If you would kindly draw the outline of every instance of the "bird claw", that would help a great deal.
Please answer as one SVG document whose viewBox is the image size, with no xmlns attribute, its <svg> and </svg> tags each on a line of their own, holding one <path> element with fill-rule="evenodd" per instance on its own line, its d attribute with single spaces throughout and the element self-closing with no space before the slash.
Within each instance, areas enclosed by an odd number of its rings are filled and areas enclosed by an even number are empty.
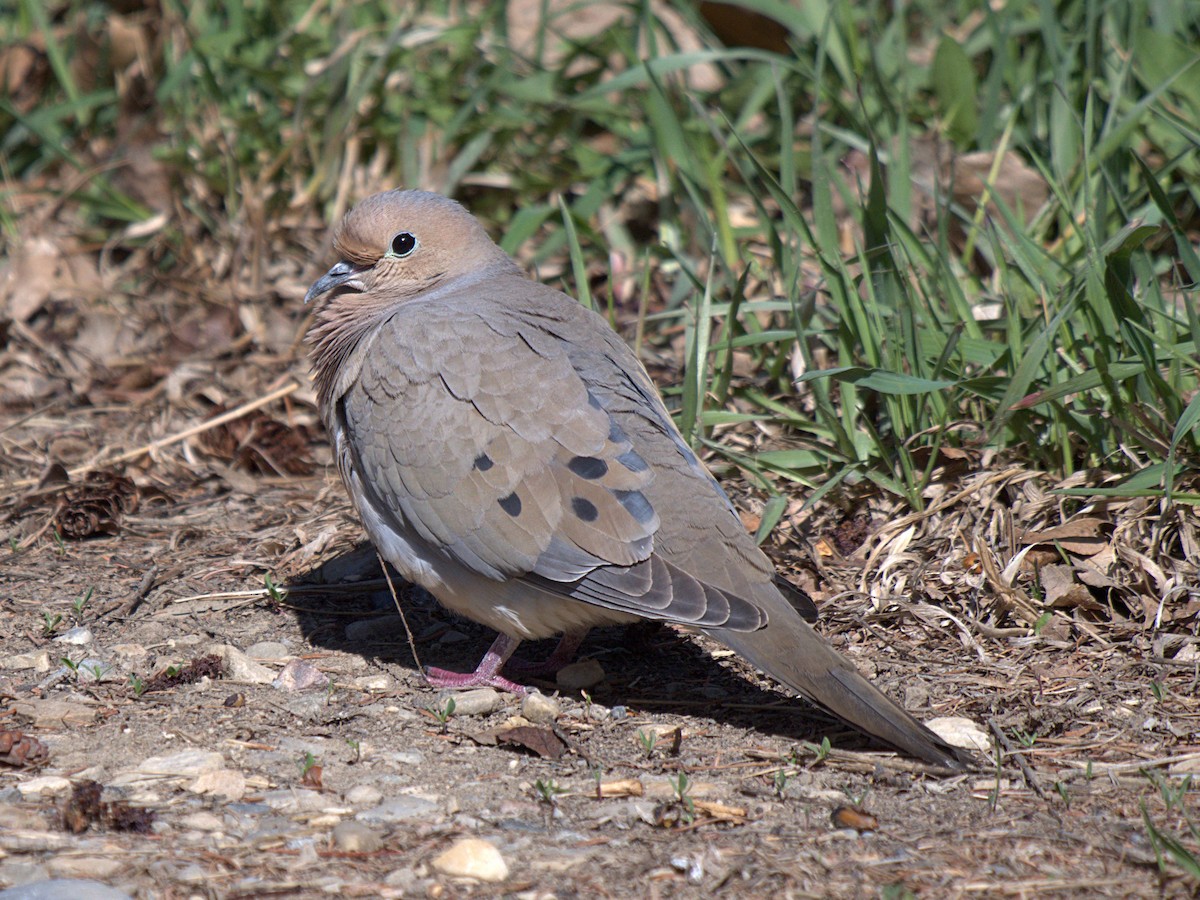
<svg viewBox="0 0 1200 900">
<path fill-rule="evenodd" d="M 432 687 L 440 689 L 450 688 L 455 689 L 482 687 L 490 687 L 523 697 L 530 693 L 530 688 L 512 681 L 496 673 L 478 669 L 470 673 L 458 673 L 434 667 L 426 667 L 424 673 L 427 683 Z"/>
</svg>

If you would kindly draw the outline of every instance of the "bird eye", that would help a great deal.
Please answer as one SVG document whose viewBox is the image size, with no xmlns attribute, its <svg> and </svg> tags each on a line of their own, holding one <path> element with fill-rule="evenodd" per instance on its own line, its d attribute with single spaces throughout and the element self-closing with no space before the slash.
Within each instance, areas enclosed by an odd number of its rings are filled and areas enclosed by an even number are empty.
<svg viewBox="0 0 1200 900">
<path fill-rule="evenodd" d="M 389 255 L 400 258 L 406 257 L 412 253 L 418 245 L 418 242 L 414 235 L 408 232 L 400 232 L 393 237 L 390 244 L 390 251 Z"/>
</svg>

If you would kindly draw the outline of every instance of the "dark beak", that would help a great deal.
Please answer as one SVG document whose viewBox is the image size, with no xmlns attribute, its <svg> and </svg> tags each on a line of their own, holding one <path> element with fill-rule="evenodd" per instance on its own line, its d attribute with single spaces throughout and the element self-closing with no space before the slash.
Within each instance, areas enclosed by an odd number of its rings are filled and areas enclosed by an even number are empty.
<svg viewBox="0 0 1200 900">
<path fill-rule="evenodd" d="M 343 286 L 360 292 L 364 290 L 364 286 L 357 277 L 371 267 L 363 265 L 358 265 L 345 261 L 340 261 L 310 287 L 305 296 L 306 304 L 337 287 Z"/>
</svg>

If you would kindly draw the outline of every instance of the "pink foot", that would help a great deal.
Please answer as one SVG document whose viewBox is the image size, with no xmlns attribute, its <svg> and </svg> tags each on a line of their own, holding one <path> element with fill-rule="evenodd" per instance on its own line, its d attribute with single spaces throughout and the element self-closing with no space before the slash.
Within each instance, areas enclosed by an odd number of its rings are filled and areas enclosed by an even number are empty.
<svg viewBox="0 0 1200 900">
<path fill-rule="evenodd" d="M 426 682 L 436 688 L 460 688 L 489 686 L 521 696 L 529 694 L 529 688 L 504 678 L 499 673 L 520 642 L 519 640 L 500 633 L 475 670 L 470 673 L 457 673 L 433 667 L 425 667 Z"/>
</svg>

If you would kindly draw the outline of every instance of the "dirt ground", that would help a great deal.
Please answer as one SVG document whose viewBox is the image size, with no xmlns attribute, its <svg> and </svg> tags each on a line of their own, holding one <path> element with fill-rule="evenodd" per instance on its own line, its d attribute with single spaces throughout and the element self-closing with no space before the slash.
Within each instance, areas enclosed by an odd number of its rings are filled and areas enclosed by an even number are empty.
<svg viewBox="0 0 1200 900">
<path fill-rule="evenodd" d="M 139 897 L 504 896 L 1194 896 L 1198 884 L 1171 859 L 1167 841 L 1196 853 L 1194 772 L 1200 771 L 1200 714 L 1195 587 L 1152 609 L 1144 581 L 1113 574 L 1114 586 L 1059 602 L 1036 630 L 1022 616 L 1038 574 L 1013 562 L 1055 539 L 1089 558 L 1105 550 L 1186 586 L 1188 541 L 1195 541 L 1195 514 L 1134 505 L 1064 509 L 1044 477 L 989 457 L 949 461 L 930 515 L 905 517 L 879 497 L 848 495 L 806 511 L 798 495 L 768 548 L 786 572 L 818 599 L 826 636 L 920 718 L 960 716 L 1001 746 L 978 774 L 948 776 L 892 754 L 781 693 L 713 643 L 654 626 L 594 633 L 580 655 L 598 663 L 549 707 L 524 708 L 514 696 L 458 698 L 454 711 L 421 680 L 401 620 L 331 467 L 296 335 L 305 274 L 296 262 L 270 301 L 237 318 L 228 304 L 203 302 L 166 320 L 112 299 L 69 310 L 48 294 L 43 308 L 6 334 L 1 637 L 0 887 L 52 877 L 97 878 Z M 470 669 L 492 637 L 402 586 L 400 594 L 421 663 Z M 1117 534 L 1170 535 L 1158 560 L 1124 554 Z M 762 502 L 724 473 L 751 527 Z M 1046 531 L 1089 515 L 1098 522 L 1071 533 Z M 168 339 L 191 333 L 190 348 Z"/>
</svg>

